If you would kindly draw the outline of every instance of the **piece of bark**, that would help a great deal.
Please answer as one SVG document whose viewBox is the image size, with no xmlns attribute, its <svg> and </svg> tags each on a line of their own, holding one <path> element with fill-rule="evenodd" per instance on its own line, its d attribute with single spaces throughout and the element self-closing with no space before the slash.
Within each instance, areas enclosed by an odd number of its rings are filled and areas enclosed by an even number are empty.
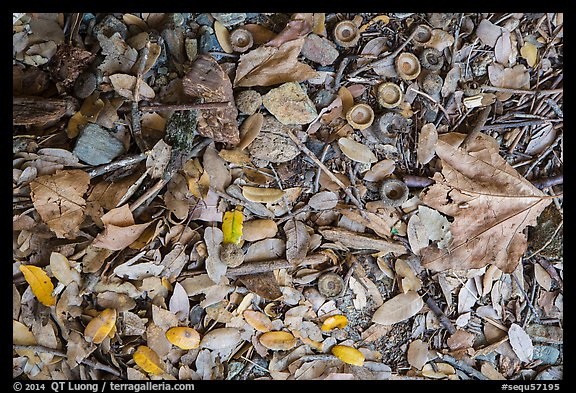
<svg viewBox="0 0 576 393">
<path fill-rule="evenodd" d="M 240 276 L 239 279 L 246 287 L 250 291 L 268 300 L 275 300 L 283 295 L 273 272 L 263 272 L 265 273 L 252 274 Z"/>
<path fill-rule="evenodd" d="M 252 262 L 246 262 L 239 267 L 227 269 L 226 274 L 228 277 L 242 276 L 250 274 L 255 274 L 272 271 L 278 269 L 294 267 L 294 264 L 285 259 L 274 259 L 276 260 L 271 260 Z M 310 266 L 325 263 L 329 258 L 328 254 L 316 253 L 315 254 L 309 255 L 304 258 L 299 262 L 298 266 Z"/>
<path fill-rule="evenodd" d="M 370 235 L 358 233 L 341 228 L 331 227 L 323 227 L 319 231 L 327 240 L 336 241 L 349 248 L 358 249 L 363 249 L 392 252 L 398 255 L 406 253 L 406 248 L 403 244 L 394 241 L 381 239 Z"/>
<path fill-rule="evenodd" d="M 218 142 L 226 142 L 235 145 L 239 143 L 239 130 L 237 124 L 238 111 L 235 105 L 231 81 L 226 73 L 213 57 L 206 55 L 199 55 L 192 64 L 190 72 L 183 78 L 183 89 L 186 94 L 193 97 L 202 98 L 204 103 L 219 102 L 230 102 L 229 107 L 209 109 L 201 111 L 198 118 L 198 131 L 201 135 L 209 137 Z"/>
<path fill-rule="evenodd" d="M 61 98 L 48 98 L 32 96 L 26 97 L 13 97 L 13 125 L 23 125 L 40 124 L 58 120 L 66 115 L 72 115 L 78 108 L 78 102 L 73 97 Z"/>
<path fill-rule="evenodd" d="M 66 44 L 60 44 L 55 54 L 52 58 L 48 67 L 49 72 L 54 80 L 60 83 L 67 89 L 73 86 L 78 76 L 93 62 L 97 55 L 81 48 Z"/>
</svg>

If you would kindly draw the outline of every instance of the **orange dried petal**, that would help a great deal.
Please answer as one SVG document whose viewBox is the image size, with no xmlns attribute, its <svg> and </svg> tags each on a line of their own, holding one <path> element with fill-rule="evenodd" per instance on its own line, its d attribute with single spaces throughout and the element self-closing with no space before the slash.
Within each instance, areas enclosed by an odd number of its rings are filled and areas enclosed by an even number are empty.
<svg viewBox="0 0 576 393">
<path fill-rule="evenodd" d="M 323 331 L 328 331 L 332 330 L 336 328 L 344 328 L 348 323 L 346 316 L 342 315 L 335 315 L 329 317 L 325 320 L 324 321 L 321 327 L 322 332 Z"/>
<path fill-rule="evenodd" d="M 297 341 L 295 337 L 291 333 L 283 331 L 270 331 L 262 334 L 259 338 L 260 343 L 265 347 L 272 350 L 288 350 L 292 348 L 296 345 Z"/>
<path fill-rule="evenodd" d="M 157 353 L 150 348 L 146 346 L 142 345 L 137 348 L 133 355 L 134 360 L 138 366 L 148 373 L 156 375 L 164 374 L 164 370 L 162 366 L 162 362 L 159 357 Z"/>
<path fill-rule="evenodd" d="M 342 361 L 346 363 L 358 366 L 363 366 L 365 359 L 364 355 L 359 350 L 349 346 L 341 345 L 334 345 L 331 350 L 332 354 L 334 355 Z"/>
<path fill-rule="evenodd" d="M 200 343 L 200 335 L 195 329 L 188 327 L 174 327 L 167 330 L 165 334 L 167 339 L 173 344 L 184 350 L 193 349 L 198 348 Z"/>
<path fill-rule="evenodd" d="M 84 332 L 84 336 L 86 341 L 96 343 L 94 344 L 99 344 L 108 336 L 115 326 L 117 314 L 116 310 L 111 308 L 107 308 L 100 313 L 89 322 L 86 327 Z"/>
<path fill-rule="evenodd" d="M 248 324 L 258 331 L 263 332 L 269 332 L 272 328 L 272 323 L 269 317 L 266 315 L 264 313 L 252 310 L 245 310 L 242 314 Z"/>
</svg>

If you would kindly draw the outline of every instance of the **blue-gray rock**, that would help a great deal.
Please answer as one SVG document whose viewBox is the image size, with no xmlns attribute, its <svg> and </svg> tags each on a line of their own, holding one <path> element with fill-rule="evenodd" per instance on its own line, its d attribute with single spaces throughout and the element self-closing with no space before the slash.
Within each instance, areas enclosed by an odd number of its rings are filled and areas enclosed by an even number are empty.
<svg viewBox="0 0 576 393">
<path fill-rule="evenodd" d="M 107 15 L 102 21 L 95 25 L 94 30 L 94 36 L 97 36 L 99 32 L 109 38 L 115 33 L 118 32 L 122 38 L 126 40 L 128 31 L 127 26 L 121 21 L 117 18 L 111 15 Z"/>
<path fill-rule="evenodd" d="M 246 13 L 211 13 L 213 17 L 221 23 L 226 27 L 230 27 L 237 24 L 244 22 L 247 16 Z"/>
<path fill-rule="evenodd" d="M 210 14 L 208 13 L 201 13 L 195 18 L 195 22 L 199 25 L 204 26 L 211 26 L 212 24 L 212 22 L 210 18 Z"/>
<path fill-rule="evenodd" d="M 77 140 L 73 153 L 82 161 L 91 165 L 98 165 L 107 164 L 117 157 L 124 153 L 124 147 L 121 141 L 116 138 L 108 131 L 96 124 L 90 123 L 81 132 Z"/>
<path fill-rule="evenodd" d="M 533 356 L 533 360 L 541 360 L 541 364 L 548 365 L 555 365 L 558 360 L 560 355 L 560 351 L 556 348 L 552 346 L 534 346 Z"/>
</svg>

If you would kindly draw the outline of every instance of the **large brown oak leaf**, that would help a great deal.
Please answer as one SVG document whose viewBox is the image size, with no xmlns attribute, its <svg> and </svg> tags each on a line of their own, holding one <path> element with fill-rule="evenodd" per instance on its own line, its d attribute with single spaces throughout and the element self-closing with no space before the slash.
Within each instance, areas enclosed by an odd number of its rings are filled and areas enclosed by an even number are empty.
<svg viewBox="0 0 576 393">
<path fill-rule="evenodd" d="M 441 160 L 442 171 L 434 175 L 435 184 L 424 193 L 422 200 L 425 204 L 445 214 L 454 218 L 451 228 L 453 239 L 447 248 L 441 250 L 434 244 L 424 248 L 421 252 L 423 266 L 435 271 L 471 269 L 493 264 L 506 273 L 513 272 L 527 248 L 527 235 L 524 230 L 527 226 L 535 224 L 538 217 L 545 207 L 550 203 L 551 199 L 522 176 L 499 155 L 499 146 L 493 138 L 482 134 L 465 150 L 457 147 L 466 135 L 454 133 L 441 135 L 436 147 L 436 153 Z"/>
</svg>

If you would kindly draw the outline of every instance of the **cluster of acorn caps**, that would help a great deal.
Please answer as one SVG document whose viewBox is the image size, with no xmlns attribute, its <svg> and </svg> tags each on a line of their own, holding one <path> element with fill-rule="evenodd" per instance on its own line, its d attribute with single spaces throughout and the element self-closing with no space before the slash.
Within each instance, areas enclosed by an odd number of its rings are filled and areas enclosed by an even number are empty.
<svg viewBox="0 0 576 393">
<path fill-rule="evenodd" d="M 395 68 L 399 78 L 405 81 L 410 81 L 419 77 L 424 69 L 425 75 L 422 80 L 422 88 L 426 94 L 433 95 L 439 93 L 443 84 L 443 79 L 437 72 L 442 68 L 444 59 L 441 52 L 434 48 L 425 46 L 432 41 L 432 30 L 429 26 L 421 24 L 417 26 L 413 34 L 413 40 L 416 49 L 419 49 L 419 55 L 409 52 L 401 52 L 395 59 Z M 404 98 L 404 93 L 397 83 L 388 81 L 377 85 L 376 94 L 378 102 L 383 108 L 392 109 L 400 106 Z M 333 33 L 335 42 L 344 48 L 356 45 L 360 37 L 359 25 L 352 20 L 345 20 L 336 24 Z M 362 130 L 371 126 L 374 120 L 374 111 L 369 105 L 359 103 L 350 108 L 346 115 L 348 122 L 354 129 Z"/>
</svg>

